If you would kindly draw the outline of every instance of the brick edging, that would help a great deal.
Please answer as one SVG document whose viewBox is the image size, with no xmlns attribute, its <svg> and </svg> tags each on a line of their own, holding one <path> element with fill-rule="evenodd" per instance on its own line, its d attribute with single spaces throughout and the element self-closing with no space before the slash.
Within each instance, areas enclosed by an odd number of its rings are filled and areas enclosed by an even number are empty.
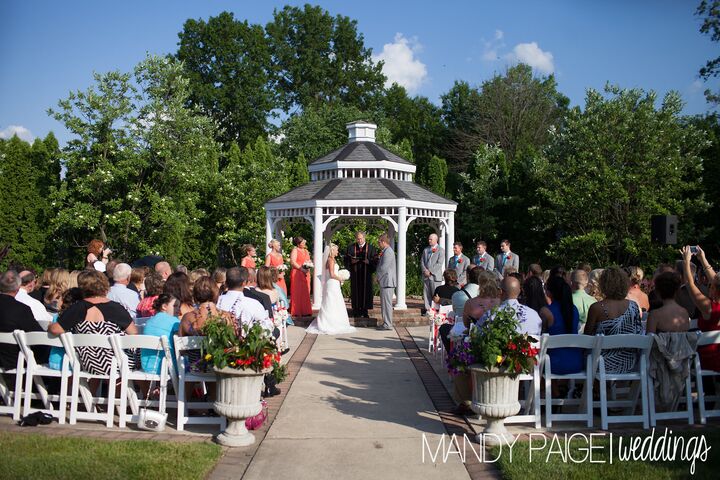
<svg viewBox="0 0 720 480">
<path fill-rule="evenodd" d="M 448 434 L 460 436 L 465 435 L 474 443 L 479 446 L 475 440 L 475 433 L 472 427 L 465 418 L 454 414 L 455 403 L 434 369 L 420 350 L 411 334 L 405 327 L 397 326 L 395 329 L 425 388 Z M 494 463 L 480 463 L 474 455 L 468 455 L 465 460 L 464 465 L 469 475 L 472 480 L 487 479 L 501 479 L 502 475 Z"/>
<path fill-rule="evenodd" d="M 281 389 L 281 393 L 266 400 L 268 408 L 268 418 L 264 425 L 259 429 L 252 431 L 256 438 L 256 442 L 251 446 L 244 448 L 227 448 L 222 456 L 215 465 L 206 478 L 210 480 L 222 480 L 228 478 L 240 479 L 244 475 L 273 423 L 298 373 L 305 361 L 317 338 L 317 335 L 306 334 L 287 363 L 288 374 L 285 380 L 277 387 Z"/>
</svg>

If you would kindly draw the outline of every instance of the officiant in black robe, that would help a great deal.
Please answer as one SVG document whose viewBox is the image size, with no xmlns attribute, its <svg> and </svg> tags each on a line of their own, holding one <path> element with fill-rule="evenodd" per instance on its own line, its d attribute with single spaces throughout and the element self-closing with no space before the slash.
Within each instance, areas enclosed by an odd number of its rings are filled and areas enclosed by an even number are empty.
<svg viewBox="0 0 720 480">
<path fill-rule="evenodd" d="M 377 253 L 375 248 L 366 241 L 364 232 L 356 232 L 356 242 L 347 247 L 345 254 L 345 265 L 350 273 L 351 291 L 351 300 L 353 316 L 368 318 L 368 312 L 373 306 L 373 291 L 372 274 L 375 268 L 377 260 Z"/>
</svg>

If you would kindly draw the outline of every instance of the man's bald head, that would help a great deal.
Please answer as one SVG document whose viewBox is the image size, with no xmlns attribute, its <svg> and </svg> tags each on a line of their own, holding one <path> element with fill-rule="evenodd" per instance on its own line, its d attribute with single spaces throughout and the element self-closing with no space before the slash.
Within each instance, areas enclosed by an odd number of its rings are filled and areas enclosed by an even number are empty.
<svg viewBox="0 0 720 480">
<path fill-rule="evenodd" d="M 165 261 L 160 261 L 162 262 L 158 262 L 155 266 L 155 271 L 160 274 L 163 279 L 164 280 L 168 280 L 167 279 L 173 272 L 172 273 L 172 268 L 169 263 Z"/>
<path fill-rule="evenodd" d="M 501 286 L 503 299 L 517 299 L 521 292 L 521 287 L 520 283 L 518 279 L 512 276 L 506 276 L 503 280 Z"/>
</svg>

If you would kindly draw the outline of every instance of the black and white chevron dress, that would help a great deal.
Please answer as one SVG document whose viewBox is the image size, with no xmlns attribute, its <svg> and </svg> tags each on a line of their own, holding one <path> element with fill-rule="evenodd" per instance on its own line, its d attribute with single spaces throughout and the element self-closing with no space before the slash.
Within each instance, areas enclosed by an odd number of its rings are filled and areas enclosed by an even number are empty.
<svg viewBox="0 0 720 480">
<path fill-rule="evenodd" d="M 88 347 L 78 347 L 77 350 L 82 366 L 83 370 L 96 375 L 109 375 L 111 370 L 113 354 L 112 348 Z M 115 334 L 126 335 L 118 325 L 110 321 L 92 322 L 84 320 L 74 327 L 73 333 L 82 334 L 96 334 L 109 336 Z M 134 370 L 134 360 L 135 354 L 129 355 L 131 370 Z"/>
</svg>

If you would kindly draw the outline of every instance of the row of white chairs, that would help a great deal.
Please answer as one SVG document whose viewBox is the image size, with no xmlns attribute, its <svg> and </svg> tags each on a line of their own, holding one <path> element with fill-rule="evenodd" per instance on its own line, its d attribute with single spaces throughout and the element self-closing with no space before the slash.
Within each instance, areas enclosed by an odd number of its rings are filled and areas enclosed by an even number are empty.
<svg viewBox="0 0 720 480">
<path fill-rule="evenodd" d="M 699 355 L 695 354 L 689 361 L 690 375 L 686 378 L 683 396 L 680 403 L 684 405 L 684 409 L 671 412 L 656 412 L 654 393 L 655 386 L 648 370 L 649 359 L 654 340 L 654 335 L 633 335 L 591 336 L 579 334 L 555 335 L 544 334 L 536 346 L 539 350 L 538 361 L 532 373 L 518 375 L 525 392 L 521 401 L 523 413 L 506 419 L 506 423 L 534 423 L 535 428 L 540 428 L 542 421 L 542 406 L 545 406 L 545 425 L 550 429 L 556 421 L 584 421 L 588 427 L 593 427 L 595 406 L 600 408 L 601 428 L 606 431 L 610 423 L 641 422 L 645 429 L 656 425 L 658 420 L 677 419 L 687 419 L 689 425 L 694 423 L 692 376 L 694 376 L 695 394 L 701 424 L 706 424 L 708 417 L 720 416 L 720 391 L 712 396 L 706 396 L 703 387 L 703 378 L 720 378 L 720 372 L 701 368 Z M 553 373 L 549 355 L 550 351 L 559 348 L 577 348 L 585 351 L 584 369 L 576 373 L 564 374 Z M 612 373 L 607 371 L 604 352 L 614 349 L 634 350 L 637 356 L 634 370 L 626 373 Z M 572 385 L 584 383 L 581 398 L 554 398 L 552 392 L 553 382 L 566 381 Z M 720 343 L 720 331 L 699 333 L 697 347 Z M 618 399 L 617 382 L 628 382 L 632 385 L 628 392 L 628 399 Z M 577 406 L 577 411 L 570 413 L 553 413 L 553 406 L 572 406 Z M 593 385 L 596 380 L 599 388 L 599 401 L 593 401 Z M 623 414 L 611 415 L 610 409 L 623 406 Z M 544 381 L 545 397 L 540 398 Z M 640 401 L 640 413 L 634 413 Z M 713 409 L 707 406 L 712 402 L 716 405 Z"/>
<path fill-rule="evenodd" d="M 79 420 L 100 420 L 105 422 L 107 427 L 113 427 L 115 410 L 117 409 L 119 427 L 125 427 L 128 422 L 137 422 L 140 408 L 145 407 L 155 408 L 164 413 L 168 407 L 177 407 L 176 430 L 183 430 L 187 424 L 219 424 L 223 429 L 226 425 L 226 418 L 203 415 L 189 415 L 194 410 L 206 410 L 212 408 L 212 403 L 205 401 L 187 401 L 187 384 L 201 384 L 203 393 L 207 392 L 206 385 L 217 380 L 213 372 L 206 373 L 186 371 L 184 357 L 187 351 L 200 349 L 203 337 L 173 337 L 177 370 L 173 365 L 170 343 L 166 337 L 139 335 L 114 335 L 110 336 L 66 333 L 58 337 L 42 332 L 25 332 L 17 329 L 14 333 L 0 333 L 0 344 L 18 345 L 20 349 L 16 367 L 11 369 L 0 369 L 0 374 L 15 375 L 15 384 L 11 389 L 0 376 L 0 396 L 6 405 L 0 405 L 0 413 L 12 414 L 14 421 L 39 409 L 32 408 L 32 400 L 41 402 L 44 411 L 57 418 L 59 423 L 65 423 L 68 400 L 70 404 L 69 424 L 74 424 Z M 83 369 L 77 348 L 90 347 L 112 349 L 110 374 L 98 375 Z M 130 368 L 132 363 L 126 352 L 134 349 L 155 350 L 160 364 L 160 373 L 156 374 Z M 53 347 L 64 350 L 62 367 L 58 371 L 36 361 L 32 346 Z M 132 387 L 133 382 L 157 382 L 159 393 L 159 400 L 147 400 L 143 397 L 139 397 Z M 61 379 L 59 394 L 50 394 L 44 382 L 43 377 L 53 377 Z M 101 381 L 108 385 L 104 394 L 100 385 Z M 115 397 L 118 381 L 120 385 L 119 399 Z M 174 395 L 169 395 L 168 384 L 173 386 Z M 81 401 L 84 407 L 84 411 L 79 408 Z M 96 388 L 91 388 L 91 384 L 97 384 Z M 58 403 L 57 410 L 52 403 Z"/>
</svg>

